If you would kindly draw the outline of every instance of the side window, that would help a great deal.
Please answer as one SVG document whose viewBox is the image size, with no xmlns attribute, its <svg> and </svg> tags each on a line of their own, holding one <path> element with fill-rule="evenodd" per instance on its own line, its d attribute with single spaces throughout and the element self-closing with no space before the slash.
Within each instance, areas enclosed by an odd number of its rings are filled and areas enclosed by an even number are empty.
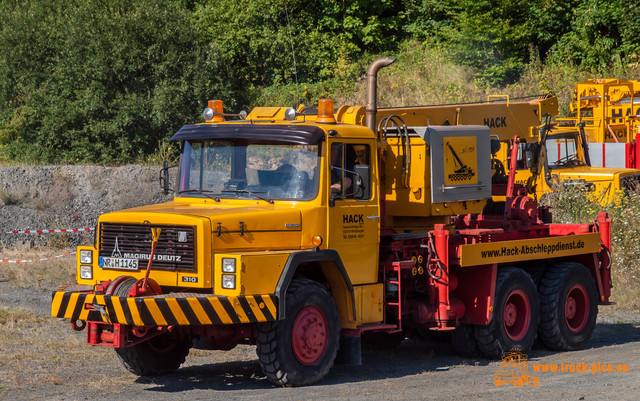
<svg viewBox="0 0 640 401">
<path fill-rule="evenodd" d="M 371 198 L 371 190 L 370 165 L 371 155 L 369 145 L 338 143 L 332 143 L 331 148 L 330 178 L 331 194 L 333 199 L 352 199 L 367 200 Z"/>
</svg>

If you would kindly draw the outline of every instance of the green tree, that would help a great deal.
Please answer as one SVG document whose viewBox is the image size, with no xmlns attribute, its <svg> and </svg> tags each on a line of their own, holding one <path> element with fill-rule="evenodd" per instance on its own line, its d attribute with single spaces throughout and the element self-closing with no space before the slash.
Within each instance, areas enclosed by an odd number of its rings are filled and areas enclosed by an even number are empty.
<svg viewBox="0 0 640 401">
<path fill-rule="evenodd" d="M 216 50 L 199 40 L 188 10 L 171 1 L 148 2 L 139 0 L 117 0 L 106 2 L 98 0 L 74 1 L 3 1 L 0 6 L 0 154 L 4 157 L 18 160 L 52 162 L 87 161 L 105 163 L 129 161 L 151 152 L 157 147 L 160 139 L 168 137 L 186 121 L 191 120 L 204 108 L 206 99 L 215 93 L 218 98 L 230 99 L 226 86 L 218 76 L 219 68 Z"/>
<path fill-rule="evenodd" d="M 427 41 L 433 41 L 437 42 L 441 41 L 445 38 L 447 33 L 454 26 L 454 17 L 456 10 L 455 3 L 450 0 L 405 0 L 405 17 L 403 30 L 410 35 L 413 40 Z"/>
<path fill-rule="evenodd" d="M 244 98 L 250 101 L 252 88 L 294 83 L 296 79 L 300 82 L 316 82 L 332 78 L 337 74 L 354 78 L 354 71 L 362 71 L 351 67 L 364 52 L 380 52 L 398 45 L 401 34 L 402 4 L 389 0 L 322 0 L 311 2 L 303 0 L 231 0 L 223 2 L 211 0 L 201 2 L 196 6 L 195 17 L 198 28 L 203 38 L 219 51 L 221 60 L 228 70 L 226 76 L 237 93 L 243 93 Z"/>
<path fill-rule="evenodd" d="M 561 63 L 569 59 L 585 69 L 599 73 L 610 68 L 610 66 L 618 60 L 626 60 L 637 63 L 640 50 L 640 9 L 635 3 L 621 0 L 585 0 L 580 2 L 575 11 L 575 16 L 570 25 L 570 31 L 563 35 L 554 48 L 552 62 Z"/>
<path fill-rule="evenodd" d="M 484 79 L 494 85 L 514 82 L 519 76 L 524 65 L 529 62 L 532 51 L 546 53 L 555 44 L 555 40 L 570 29 L 571 11 L 578 0 L 462 0 L 451 5 L 455 12 L 454 16 L 455 28 L 450 31 L 448 39 L 452 48 L 455 59 L 463 63 L 477 68 Z"/>
</svg>

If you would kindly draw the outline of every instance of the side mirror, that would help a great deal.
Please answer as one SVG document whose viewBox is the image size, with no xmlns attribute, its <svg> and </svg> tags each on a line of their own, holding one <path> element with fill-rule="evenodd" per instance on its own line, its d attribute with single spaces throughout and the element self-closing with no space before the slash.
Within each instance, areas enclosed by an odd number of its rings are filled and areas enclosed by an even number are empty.
<svg viewBox="0 0 640 401">
<path fill-rule="evenodd" d="M 499 139 L 497 139 L 491 138 L 490 143 L 491 154 L 494 155 L 501 149 L 501 143 Z"/>
<path fill-rule="evenodd" d="M 160 184 L 163 189 L 163 193 L 166 195 L 168 194 L 170 190 L 169 185 L 169 177 L 168 170 L 172 168 L 177 167 L 177 165 L 169 166 L 167 161 L 165 161 L 164 160 L 162 169 L 161 169 L 159 178 Z"/>
<path fill-rule="evenodd" d="M 354 198 L 364 200 L 370 199 L 371 195 L 371 188 L 370 169 L 369 165 L 362 164 L 358 164 L 354 166 L 355 173 L 353 186 L 354 194 Z"/>
<path fill-rule="evenodd" d="M 533 156 L 533 152 L 530 150 L 526 150 L 524 156 L 525 160 L 525 164 L 526 168 L 530 169 L 532 165 Z"/>
</svg>

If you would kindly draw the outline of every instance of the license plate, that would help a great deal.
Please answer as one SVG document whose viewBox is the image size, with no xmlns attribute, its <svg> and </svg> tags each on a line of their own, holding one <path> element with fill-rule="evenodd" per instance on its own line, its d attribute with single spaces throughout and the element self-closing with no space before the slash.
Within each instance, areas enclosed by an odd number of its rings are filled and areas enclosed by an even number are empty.
<svg viewBox="0 0 640 401">
<path fill-rule="evenodd" d="M 138 270 L 138 259 L 121 258 L 109 257 L 99 257 L 99 266 L 103 268 L 119 269 L 126 270 Z"/>
</svg>

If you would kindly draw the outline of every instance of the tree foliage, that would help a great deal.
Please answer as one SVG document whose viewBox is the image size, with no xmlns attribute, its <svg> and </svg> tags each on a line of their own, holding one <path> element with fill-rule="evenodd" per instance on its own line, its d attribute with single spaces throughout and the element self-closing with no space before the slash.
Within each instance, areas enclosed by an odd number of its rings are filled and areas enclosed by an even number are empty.
<svg viewBox="0 0 640 401">
<path fill-rule="evenodd" d="M 290 83 L 295 81 L 310 82 L 332 78 L 337 71 L 346 74 L 352 73 L 348 66 L 365 52 L 379 52 L 393 50 L 401 41 L 401 23 L 403 16 L 401 4 L 391 0 L 321 0 L 312 2 L 304 0 L 229 0 L 224 2 L 209 0 L 198 4 L 195 11 L 196 23 L 203 38 L 219 51 L 222 62 L 231 68 L 228 78 L 238 92 L 250 96 L 247 92 L 253 86 L 266 86 Z"/>
<path fill-rule="evenodd" d="M 554 61 L 559 62 L 568 59 L 580 64 L 583 68 L 599 72 L 605 70 L 614 62 L 624 60 L 637 63 L 640 55 L 640 10 L 637 4 L 621 0 L 587 0 L 579 3 L 576 8 L 575 16 L 570 22 L 570 30 L 558 40 L 555 46 Z"/>
<path fill-rule="evenodd" d="M 437 46 L 455 62 L 474 68 L 478 80 L 495 86 L 515 82 L 529 62 L 570 65 L 596 73 L 606 71 L 614 63 L 621 72 L 630 64 L 638 65 L 640 50 L 640 9 L 631 2 L 620 0 L 322 0 L 161 0 L 154 2 L 135 0 L 75 0 L 67 1 L 7 0 L 0 2 L 0 158 L 27 161 L 120 163 L 153 153 L 160 141 L 168 139 L 183 123 L 196 121 L 207 99 L 222 98 L 227 109 L 236 111 L 262 101 L 287 99 L 309 101 L 347 87 L 345 83 L 357 81 L 375 55 L 411 52 L 411 42 Z"/>
<path fill-rule="evenodd" d="M 48 162 L 63 161 L 124 162 L 154 150 L 159 140 L 174 131 L 188 118 L 202 108 L 207 95 L 202 91 L 214 87 L 224 88 L 215 74 L 218 68 L 216 53 L 205 43 L 199 41 L 188 11 L 169 1 L 150 2 L 117 0 L 108 2 L 89 0 L 72 2 L 59 0 L 50 2 L 28 1 L 2 2 L 0 15 L 0 150 L 5 157 Z"/>
</svg>

